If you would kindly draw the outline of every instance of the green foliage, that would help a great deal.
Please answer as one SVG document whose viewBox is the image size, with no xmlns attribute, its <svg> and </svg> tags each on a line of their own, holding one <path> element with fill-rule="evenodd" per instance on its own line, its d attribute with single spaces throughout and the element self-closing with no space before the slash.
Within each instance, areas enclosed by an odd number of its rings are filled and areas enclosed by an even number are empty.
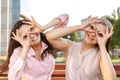
<svg viewBox="0 0 120 80">
<path fill-rule="evenodd" d="M 73 33 L 68 35 L 64 37 L 64 38 L 72 40 L 72 41 L 79 42 L 81 40 L 79 40 L 77 32 L 75 32 Z"/>
<path fill-rule="evenodd" d="M 116 20 L 114 25 L 115 27 L 114 28 L 114 32 L 112 40 L 113 40 L 114 44 L 118 45 L 120 49 L 120 15 L 117 20 Z"/>
<path fill-rule="evenodd" d="M 107 16 L 107 18 L 112 24 L 114 28 L 114 32 L 112 37 L 111 46 L 112 49 L 119 48 L 120 48 L 120 6 L 117 10 L 117 12 L 115 12 L 115 9 L 113 12 L 111 17 L 109 16 Z"/>
</svg>

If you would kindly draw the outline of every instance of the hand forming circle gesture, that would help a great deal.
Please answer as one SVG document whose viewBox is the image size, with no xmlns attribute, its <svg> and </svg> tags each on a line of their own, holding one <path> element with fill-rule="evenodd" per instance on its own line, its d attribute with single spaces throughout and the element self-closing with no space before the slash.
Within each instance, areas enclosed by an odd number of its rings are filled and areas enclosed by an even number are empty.
<svg viewBox="0 0 120 80">
<path fill-rule="evenodd" d="M 29 34 L 27 33 L 20 36 L 19 37 L 18 30 L 16 30 L 16 34 L 12 32 L 13 37 L 11 37 L 11 38 L 20 43 L 22 47 L 26 47 L 28 49 L 30 46 Z"/>
<path fill-rule="evenodd" d="M 24 19 L 29 21 L 25 21 L 23 22 L 29 24 L 34 27 L 35 30 L 32 32 L 29 33 L 39 33 L 44 31 L 44 27 L 43 27 L 36 22 L 33 16 L 31 16 L 32 20 L 21 14 L 20 16 Z"/>
<path fill-rule="evenodd" d="M 96 35 L 99 47 L 101 45 L 105 45 L 108 39 L 112 36 L 113 32 L 113 28 L 110 29 L 110 31 L 107 25 L 106 28 L 106 32 L 105 33 L 103 32 L 97 32 L 96 30 Z"/>
<path fill-rule="evenodd" d="M 95 32 L 96 29 L 94 23 L 100 22 L 102 21 L 97 18 L 99 17 L 92 17 L 90 16 L 86 19 L 84 19 L 82 25 L 81 30 L 91 32 Z"/>
</svg>

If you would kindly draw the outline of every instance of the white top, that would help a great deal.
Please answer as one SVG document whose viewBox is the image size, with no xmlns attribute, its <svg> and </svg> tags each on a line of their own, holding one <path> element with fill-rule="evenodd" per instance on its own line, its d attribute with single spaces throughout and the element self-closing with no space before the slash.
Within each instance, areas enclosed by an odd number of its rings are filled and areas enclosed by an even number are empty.
<svg viewBox="0 0 120 80">
<path fill-rule="evenodd" d="M 81 43 L 74 43 L 76 42 L 72 43 L 72 44 L 69 49 L 66 63 L 66 80 L 103 80 L 102 74 L 100 68 L 100 61 L 99 63 L 100 59 L 100 53 L 98 48 L 96 47 L 92 48 L 88 50 L 84 53 L 82 54 L 80 53 L 82 45 Z"/>
</svg>

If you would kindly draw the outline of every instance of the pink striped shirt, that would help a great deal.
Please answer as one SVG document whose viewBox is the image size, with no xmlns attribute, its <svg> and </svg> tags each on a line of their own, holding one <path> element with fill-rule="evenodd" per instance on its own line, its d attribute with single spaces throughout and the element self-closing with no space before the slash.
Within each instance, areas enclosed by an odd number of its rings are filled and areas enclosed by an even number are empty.
<svg viewBox="0 0 120 80">
<path fill-rule="evenodd" d="M 55 61 L 53 56 L 51 54 L 47 54 L 47 55 L 44 59 L 44 60 L 40 62 L 40 61 L 37 60 L 33 57 L 35 54 L 34 50 L 31 48 L 29 50 L 27 54 L 27 57 L 25 61 L 20 58 L 20 56 L 22 49 L 23 48 L 19 47 L 15 49 L 10 59 L 9 70 L 8 75 L 8 79 L 11 80 L 51 80 L 51 76 L 54 70 L 55 65 Z M 41 53 L 47 48 L 47 45 L 46 44 L 42 42 L 42 46 Z"/>
</svg>

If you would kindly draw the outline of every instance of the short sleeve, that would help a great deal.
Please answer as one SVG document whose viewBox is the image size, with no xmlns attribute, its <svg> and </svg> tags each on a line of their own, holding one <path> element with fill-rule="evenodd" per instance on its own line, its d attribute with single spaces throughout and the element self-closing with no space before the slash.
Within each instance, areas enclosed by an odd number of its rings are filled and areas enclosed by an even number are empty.
<svg viewBox="0 0 120 80">
<path fill-rule="evenodd" d="M 62 22 L 65 22 L 68 18 L 69 20 L 69 15 L 67 14 L 63 14 L 59 15 L 58 17 L 55 17 L 61 19 Z"/>
</svg>

